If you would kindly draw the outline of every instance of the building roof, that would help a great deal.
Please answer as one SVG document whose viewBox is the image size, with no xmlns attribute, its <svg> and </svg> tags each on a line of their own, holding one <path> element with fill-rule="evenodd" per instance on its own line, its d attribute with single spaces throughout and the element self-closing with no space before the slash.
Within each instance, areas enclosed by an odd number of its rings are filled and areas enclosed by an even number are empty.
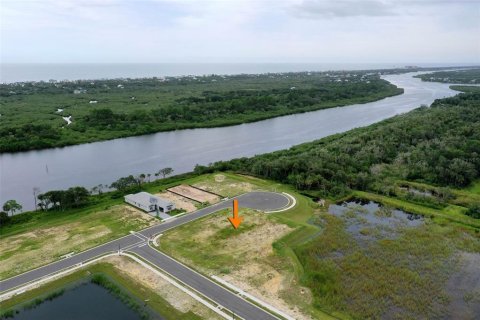
<svg viewBox="0 0 480 320">
<path fill-rule="evenodd" d="M 163 199 L 159 197 L 146 192 L 138 192 L 140 193 L 126 195 L 125 198 L 140 203 L 147 205 L 152 204 L 156 204 L 159 206 L 164 208 L 170 205 L 173 205 L 174 203 L 170 201 Z"/>
</svg>

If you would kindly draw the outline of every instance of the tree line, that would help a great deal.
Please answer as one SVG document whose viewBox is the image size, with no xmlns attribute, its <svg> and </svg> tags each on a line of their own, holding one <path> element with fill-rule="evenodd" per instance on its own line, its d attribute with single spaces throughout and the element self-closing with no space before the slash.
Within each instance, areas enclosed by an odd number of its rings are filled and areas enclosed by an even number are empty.
<svg viewBox="0 0 480 320">
<path fill-rule="evenodd" d="M 91 190 L 78 186 L 70 188 L 66 190 L 53 190 L 43 193 L 39 193 L 38 188 L 34 188 L 33 194 L 36 206 L 36 210 L 47 211 L 64 211 L 69 209 L 80 208 L 92 203 L 92 198 L 96 195 L 101 195 L 105 189 L 112 191 L 111 198 L 117 198 L 128 193 L 138 192 L 142 190 L 142 184 L 150 181 L 151 174 L 140 174 L 136 176 L 130 175 L 126 177 L 122 177 L 113 182 L 109 185 L 100 184 L 91 188 Z M 12 199 L 5 202 L 2 207 L 3 211 L 0 211 L 0 226 L 10 222 L 12 217 L 15 213 L 19 212 L 24 208 L 16 200 Z M 173 168 L 167 167 L 157 171 L 154 175 L 163 179 L 174 172 Z M 19 221 L 23 221 L 21 218 Z"/>
<path fill-rule="evenodd" d="M 231 170 L 288 183 L 310 194 L 337 198 L 348 194 L 352 189 L 367 190 L 387 194 L 393 193 L 393 181 L 400 179 L 423 182 L 440 186 L 465 187 L 480 177 L 480 93 L 464 93 L 454 97 L 437 100 L 429 107 L 421 107 L 404 115 L 400 115 L 373 125 L 290 148 L 290 149 L 252 157 L 217 162 L 209 166 L 196 166 L 195 173 Z"/>
<path fill-rule="evenodd" d="M 339 73 L 335 76 L 296 74 L 280 75 L 273 79 L 263 76 L 256 78 L 250 75 L 246 80 L 226 79 L 208 85 L 191 84 L 187 86 L 179 83 L 160 86 L 163 91 L 155 92 L 155 85 L 138 88 L 138 82 L 131 90 L 132 97 L 120 89 L 116 88 L 99 95 L 102 99 L 98 105 L 92 105 L 81 95 L 50 94 L 47 89 L 35 91 L 40 88 L 53 86 L 54 90 L 61 90 L 53 84 L 46 83 L 15 86 L 19 91 L 29 87 L 34 91 L 27 94 L 16 93 L 3 101 L 5 112 L 2 116 L 3 125 L 0 129 L 0 152 L 9 152 L 56 147 L 101 140 L 179 129 L 223 126 L 261 120 L 278 116 L 358 103 L 363 103 L 402 93 L 403 90 L 379 78 L 377 74 L 367 76 L 363 73 Z M 64 115 L 72 115 L 72 123 L 68 125 L 60 118 Z M 60 113 L 47 106 L 56 105 L 66 109 Z M 144 80 L 147 84 L 160 82 L 151 80 Z M 75 85 L 63 84 L 71 90 Z M 136 100 L 135 96 L 141 96 L 141 102 Z"/>
</svg>

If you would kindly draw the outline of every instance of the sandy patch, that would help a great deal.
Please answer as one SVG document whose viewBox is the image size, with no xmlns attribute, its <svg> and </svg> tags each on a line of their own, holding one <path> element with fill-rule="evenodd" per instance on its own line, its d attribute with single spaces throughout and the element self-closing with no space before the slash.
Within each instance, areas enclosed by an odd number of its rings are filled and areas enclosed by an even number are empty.
<svg viewBox="0 0 480 320">
<path fill-rule="evenodd" d="M 244 216 L 244 226 L 249 224 L 249 229 L 234 236 L 224 236 L 225 228 L 231 228 L 224 214 L 216 214 L 203 221 L 200 227 L 189 229 L 183 228 L 181 232 L 174 230 L 164 235 L 163 241 L 176 241 L 181 242 L 188 232 L 190 242 L 197 244 L 191 251 L 195 250 L 195 255 L 200 253 L 206 257 L 211 256 L 232 256 L 231 263 L 213 264 L 214 268 L 205 267 L 212 264 L 201 265 L 190 260 L 188 253 L 183 256 L 176 255 L 176 250 L 172 246 L 173 256 L 207 274 L 214 274 L 221 277 L 230 283 L 263 300 L 275 307 L 288 313 L 297 319 L 311 319 L 310 317 L 302 313 L 297 306 L 291 305 L 281 297 L 294 295 L 304 301 L 311 301 L 310 293 L 308 289 L 301 287 L 295 282 L 293 274 L 287 270 L 289 266 L 288 261 L 274 255 L 272 243 L 294 230 L 286 225 L 277 223 L 271 220 L 263 213 L 250 210 L 243 210 L 240 214 Z M 226 274 L 222 274 L 223 270 L 228 270 Z"/>
<path fill-rule="evenodd" d="M 248 232 L 242 234 L 234 239 L 231 238 L 226 241 L 226 246 L 229 247 L 236 243 L 241 243 L 246 250 L 242 252 L 244 263 L 227 275 L 222 277 L 227 281 L 246 291 L 255 296 L 259 297 L 273 306 L 287 313 L 297 319 L 313 319 L 301 312 L 298 307 L 289 305 L 281 296 L 285 290 L 293 287 L 292 278 L 277 270 L 275 264 L 275 259 L 271 259 L 273 254 L 273 249 L 272 244 L 277 240 L 292 231 L 290 227 L 280 224 L 274 224 L 268 221 L 255 228 Z M 297 294 L 305 294 L 308 289 L 297 286 Z M 308 294 L 304 299 L 310 299 Z"/>
<path fill-rule="evenodd" d="M 215 182 L 223 182 L 225 180 L 225 176 L 221 174 L 217 174 L 214 176 Z"/>
<path fill-rule="evenodd" d="M 186 211 L 187 212 L 192 212 L 197 210 L 194 201 L 168 191 L 156 194 L 158 196 L 165 199 L 172 201 L 175 205 L 177 209 L 182 209 Z"/>
<path fill-rule="evenodd" d="M 200 190 L 187 185 L 179 185 L 168 189 L 170 191 L 196 201 L 203 203 L 207 202 L 212 204 L 218 202 L 221 198 L 213 194 Z"/>
<path fill-rule="evenodd" d="M 113 264 L 117 270 L 119 272 L 135 280 L 142 285 L 157 293 L 176 309 L 184 313 L 191 311 L 197 315 L 205 319 L 222 319 L 214 313 L 185 293 L 151 271 L 145 268 L 139 264 L 125 257 L 117 256 L 113 256 L 101 261 Z"/>
<path fill-rule="evenodd" d="M 214 178 L 208 181 L 196 183 L 194 186 L 201 189 L 217 194 L 228 197 L 231 197 L 258 189 L 253 185 L 247 182 L 239 182 L 229 179 L 222 175 L 225 178 L 217 178 L 218 174 Z"/>
</svg>

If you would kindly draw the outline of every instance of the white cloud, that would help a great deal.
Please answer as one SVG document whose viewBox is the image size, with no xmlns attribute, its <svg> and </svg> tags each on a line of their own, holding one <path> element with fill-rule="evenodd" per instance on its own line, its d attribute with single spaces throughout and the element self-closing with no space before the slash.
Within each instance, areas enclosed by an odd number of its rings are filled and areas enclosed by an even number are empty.
<svg viewBox="0 0 480 320">
<path fill-rule="evenodd" d="M 480 3 L 476 1 L 383 1 L 371 0 L 349 1 L 321 1 L 305 0 L 262 1 L 234 0 L 230 1 L 146 0 L 95 0 L 65 1 L 55 0 L 33 1 L 3 0 L 0 13 L 1 29 L 2 62 L 237 62 L 303 62 L 480 62 L 480 47 L 478 37 L 480 33 Z"/>
</svg>

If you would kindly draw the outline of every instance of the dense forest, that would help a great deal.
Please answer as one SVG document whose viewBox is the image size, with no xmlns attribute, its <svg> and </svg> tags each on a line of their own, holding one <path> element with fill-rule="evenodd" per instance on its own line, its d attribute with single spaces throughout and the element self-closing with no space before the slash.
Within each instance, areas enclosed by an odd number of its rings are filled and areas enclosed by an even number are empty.
<svg viewBox="0 0 480 320">
<path fill-rule="evenodd" d="M 11 152 L 62 146 L 185 128 L 224 126 L 260 120 L 277 116 L 371 101 L 402 93 L 402 90 L 379 78 L 380 72 L 339 72 L 295 73 L 252 75 L 154 78 L 148 79 L 127 79 L 61 82 L 32 82 L 0 85 L 0 124 L 0 152 Z"/>
<path fill-rule="evenodd" d="M 464 187 L 480 177 L 480 92 L 470 92 L 449 98 L 437 100 L 429 107 L 422 107 L 406 114 L 397 116 L 373 125 L 297 146 L 290 149 L 254 157 L 214 163 L 208 167 L 198 166 L 195 171 L 199 173 L 217 170 L 232 170 L 267 178 L 294 185 L 298 189 L 316 195 L 338 198 L 353 190 L 368 190 L 389 195 L 396 179 L 424 182 L 441 186 Z"/>
<path fill-rule="evenodd" d="M 476 84 L 480 84 L 480 68 L 473 68 L 475 69 L 470 69 L 450 71 L 441 71 L 435 72 L 418 75 L 415 77 L 422 79 L 422 81 L 436 82 L 449 83 Z"/>
</svg>

